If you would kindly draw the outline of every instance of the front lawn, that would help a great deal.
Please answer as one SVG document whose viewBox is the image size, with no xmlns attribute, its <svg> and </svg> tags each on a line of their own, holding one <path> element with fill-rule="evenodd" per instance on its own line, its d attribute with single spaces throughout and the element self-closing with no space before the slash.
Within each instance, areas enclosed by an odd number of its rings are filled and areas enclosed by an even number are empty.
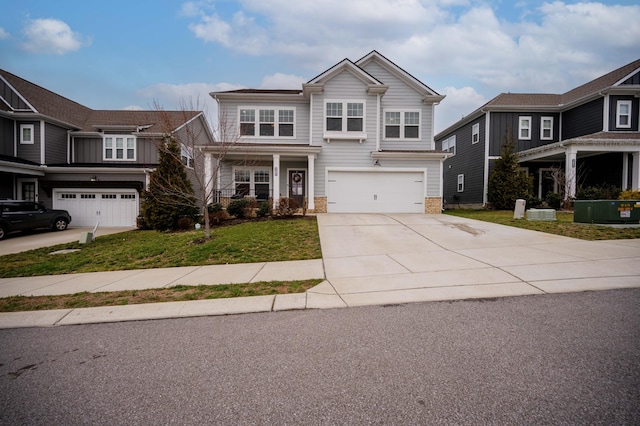
<svg viewBox="0 0 640 426">
<path fill-rule="evenodd" d="M 598 240 L 631 239 L 640 238 L 640 227 L 620 227 L 589 224 L 573 223 L 573 212 L 556 212 L 557 221 L 530 221 L 526 219 L 513 219 L 513 211 L 473 210 L 456 209 L 454 210 L 448 210 L 444 213 L 451 215 L 495 223 L 559 235 L 586 240 Z"/>
<path fill-rule="evenodd" d="M 204 241 L 204 230 L 169 233 L 136 230 L 112 235 L 98 236 L 94 242 L 84 245 L 75 242 L 0 257 L 0 278 L 107 271 L 220 264 L 264 262 L 314 259 L 321 258 L 321 252 L 316 219 L 311 217 L 289 219 L 274 219 L 213 228 L 210 240 Z M 62 254 L 49 254 L 64 249 L 80 249 L 74 252 Z"/>
</svg>

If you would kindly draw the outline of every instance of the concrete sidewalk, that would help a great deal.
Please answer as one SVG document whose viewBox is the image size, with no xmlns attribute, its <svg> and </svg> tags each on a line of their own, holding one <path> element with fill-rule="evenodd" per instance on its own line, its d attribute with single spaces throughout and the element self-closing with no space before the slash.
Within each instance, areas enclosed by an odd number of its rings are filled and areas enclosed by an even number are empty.
<svg viewBox="0 0 640 426">
<path fill-rule="evenodd" d="M 329 308 L 428 301 L 499 297 L 640 287 L 640 240 L 585 241 L 445 215 L 363 215 L 319 214 L 318 221 L 323 259 L 303 261 L 156 269 L 7 279 L 0 279 L 0 297 L 15 295 L 52 295 L 69 293 L 144 289 L 184 285 L 242 283 L 262 281 L 326 278 L 321 284 L 302 294 L 251 297 L 228 299 L 14 313 L 0 313 L 0 328 L 61 325 L 274 311 L 297 309 Z"/>
</svg>

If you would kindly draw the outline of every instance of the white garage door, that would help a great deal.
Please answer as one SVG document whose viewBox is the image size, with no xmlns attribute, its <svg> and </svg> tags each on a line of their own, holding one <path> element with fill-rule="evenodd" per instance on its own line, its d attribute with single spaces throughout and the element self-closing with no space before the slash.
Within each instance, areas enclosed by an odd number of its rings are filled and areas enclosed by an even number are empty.
<svg viewBox="0 0 640 426">
<path fill-rule="evenodd" d="M 328 212 L 333 213 L 424 213 L 425 175 L 424 171 L 342 171 L 328 170 L 328 179 L 327 195 L 328 203 Z"/>
<path fill-rule="evenodd" d="M 71 226 L 94 227 L 99 220 L 101 227 L 134 227 L 139 213 L 139 202 L 137 190 L 119 189 L 83 190 L 75 189 L 56 189 L 54 193 L 54 208 L 68 210 L 72 218 Z"/>
</svg>

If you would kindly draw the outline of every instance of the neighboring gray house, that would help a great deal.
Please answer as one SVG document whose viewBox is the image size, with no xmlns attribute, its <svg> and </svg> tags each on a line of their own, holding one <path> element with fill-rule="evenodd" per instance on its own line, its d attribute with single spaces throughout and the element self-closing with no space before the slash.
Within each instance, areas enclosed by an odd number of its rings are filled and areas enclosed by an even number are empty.
<svg viewBox="0 0 640 426">
<path fill-rule="evenodd" d="M 170 133 L 179 136 L 188 131 L 199 136 L 198 146 L 214 142 L 209 126 L 201 111 L 157 111 L 93 110 L 70 100 L 3 70 L 0 70 L 0 198 L 5 198 L 38 201 L 48 207 L 68 210 L 73 218 L 71 226 L 94 226 L 99 219 L 101 226 L 135 227 L 140 208 L 140 192 L 147 188 L 149 175 L 158 163 L 158 146 L 164 134 Z M 184 148 L 184 162 L 189 166 L 193 156 Z"/>
<path fill-rule="evenodd" d="M 443 97 L 377 52 L 373 51 L 356 62 L 345 59 L 303 85 L 301 90 L 260 90 L 248 89 L 210 93 L 219 105 L 219 122 L 227 131 L 213 147 L 205 148 L 205 155 L 212 164 L 214 159 L 222 160 L 214 180 L 217 192 L 222 198 L 248 196 L 264 199 L 272 197 L 275 205 L 281 197 L 297 198 L 299 202 L 306 202 L 309 210 L 317 212 L 373 212 L 440 213 L 442 204 L 442 164 L 448 154 L 435 149 L 433 137 L 434 108 Z"/>
<path fill-rule="evenodd" d="M 638 189 L 640 182 L 640 135 L 639 131 L 640 59 L 563 94 L 527 94 L 503 93 L 436 135 L 436 147 L 454 154 L 444 162 L 444 202 L 446 207 L 487 205 L 488 178 L 494 161 L 500 157 L 500 148 L 508 131 L 512 134 L 522 167 L 534 178 L 535 195 L 543 200 L 549 191 L 558 192 L 558 183 L 550 177 L 554 169 L 562 169 L 566 178 L 564 185 L 568 197 L 574 197 L 579 185 L 587 186 L 614 185 L 622 189 Z"/>
</svg>

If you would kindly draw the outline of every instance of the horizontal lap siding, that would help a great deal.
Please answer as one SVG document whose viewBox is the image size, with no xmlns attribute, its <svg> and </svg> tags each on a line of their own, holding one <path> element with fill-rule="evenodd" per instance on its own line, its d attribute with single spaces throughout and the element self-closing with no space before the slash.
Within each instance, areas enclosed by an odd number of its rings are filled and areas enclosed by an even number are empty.
<svg viewBox="0 0 640 426">
<path fill-rule="evenodd" d="M 1 117 L 0 118 L 0 155 L 14 156 L 14 121 Z"/>
<path fill-rule="evenodd" d="M 313 95 L 313 145 L 322 146 L 322 151 L 315 162 L 315 196 L 326 196 L 325 180 L 326 167 L 373 167 L 373 161 L 371 157 L 371 152 L 376 150 L 376 114 L 377 108 L 376 95 L 367 95 L 367 86 L 349 72 L 345 71 L 326 82 L 322 95 Z M 325 99 L 340 100 L 364 100 L 366 104 L 365 120 L 367 139 L 361 143 L 356 140 L 342 141 L 333 139 L 329 144 L 323 139 Z"/>
<path fill-rule="evenodd" d="M 638 131 L 639 122 L 638 124 L 639 115 L 638 111 L 639 111 L 640 100 L 633 96 L 610 96 L 609 121 L 609 130 L 632 131 Z M 632 105 L 631 110 L 631 128 L 617 128 L 617 101 L 631 101 Z"/>
<path fill-rule="evenodd" d="M 136 161 L 103 161 L 103 138 L 88 138 L 76 137 L 73 142 L 73 147 L 74 151 L 73 162 L 77 164 L 99 164 L 103 163 L 114 164 L 134 164 L 155 165 L 159 160 L 157 144 L 161 140 L 157 139 L 136 138 Z M 126 137 L 128 135 L 121 135 Z"/>
<path fill-rule="evenodd" d="M 223 142 L 235 143 L 294 144 L 309 145 L 309 106 L 308 101 L 303 98 L 296 102 L 282 101 L 283 102 L 246 100 L 247 101 L 227 101 L 221 102 L 219 117 L 219 121 L 222 135 L 220 137 Z M 240 137 L 238 120 L 239 116 L 239 109 L 242 107 L 253 107 L 291 107 L 295 108 L 295 138 L 276 138 Z"/>
<path fill-rule="evenodd" d="M 380 122 L 381 148 L 384 150 L 400 150 L 433 149 L 431 142 L 432 126 L 432 105 L 424 105 L 422 101 L 423 95 L 417 92 L 401 80 L 374 61 L 367 63 L 364 69 L 370 74 L 383 83 L 390 86 L 386 93 L 382 96 L 381 103 Z M 420 120 L 421 140 L 384 140 L 384 111 L 386 110 L 397 110 L 416 109 L 420 110 Z"/>
<path fill-rule="evenodd" d="M 17 146 L 18 148 L 17 157 L 41 164 L 41 145 L 40 147 L 41 140 L 40 121 L 18 121 L 16 125 L 17 136 Z M 19 133 L 21 124 L 34 125 L 34 144 L 20 144 L 20 137 Z"/>
</svg>

